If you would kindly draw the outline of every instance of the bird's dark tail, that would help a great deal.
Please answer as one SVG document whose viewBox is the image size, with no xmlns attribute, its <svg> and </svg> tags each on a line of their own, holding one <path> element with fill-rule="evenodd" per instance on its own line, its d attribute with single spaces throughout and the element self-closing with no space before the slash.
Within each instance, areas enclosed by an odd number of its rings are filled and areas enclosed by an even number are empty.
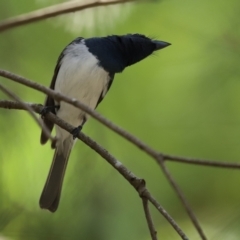
<svg viewBox="0 0 240 240">
<path fill-rule="evenodd" d="M 73 146 L 73 144 L 72 135 L 68 137 L 70 138 L 65 139 L 64 142 L 60 143 L 56 148 L 52 163 L 44 188 L 41 195 L 39 203 L 41 208 L 46 209 L 54 213 L 57 209 L 59 204 L 61 192 L 64 176 L 68 161 L 71 150 Z"/>
</svg>

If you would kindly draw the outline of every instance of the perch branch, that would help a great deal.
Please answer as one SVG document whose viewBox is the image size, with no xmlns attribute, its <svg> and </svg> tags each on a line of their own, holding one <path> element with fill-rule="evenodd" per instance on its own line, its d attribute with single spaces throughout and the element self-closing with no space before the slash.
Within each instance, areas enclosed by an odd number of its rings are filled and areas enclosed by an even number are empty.
<svg viewBox="0 0 240 240">
<path fill-rule="evenodd" d="M 96 1 L 89 1 L 88 3 L 79 1 L 71 1 L 58 4 L 28 13 L 24 14 L 4 20 L 0 23 L 0 32 L 2 32 L 15 27 L 30 23 L 53 17 L 60 15 L 66 14 L 72 12 L 80 11 L 89 8 L 104 6 L 125 3 L 134 1 L 136 0 L 98 0 Z"/>
<path fill-rule="evenodd" d="M 178 162 L 183 163 L 200 165 L 217 167 L 230 168 L 240 169 L 240 163 L 232 163 L 216 161 L 212 161 L 203 159 L 198 159 L 183 157 L 162 153 L 155 150 L 150 147 L 137 138 L 120 127 L 116 125 L 107 119 L 97 112 L 93 110 L 84 104 L 76 100 L 65 96 L 42 85 L 15 74 L 12 73 L 5 70 L 0 69 L 0 76 L 9 79 L 26 86 L 39 91 L 59 101 L 64 101 L 84 111 L 90 115 L 95 119 L 104 125 L 124 138 L 132 143 L 152 157 L 157 159 L 158 165 L 160 158 L 166 161 Z M 8 103 L 8 101 L 0 101 L 0 107 L 4 108 Z M 13 107 L 14 110 L 18 106 L 14 106 L 9 102 L 9 108 Z"/>
<path fill-rule="evenodd" d="M 29 113 L 37 123 L 44 132 L 52 142 L 54 139 L 51 135 L 51 134 L 47 128 L 40 122 L 39 117 L 38 119 L 34 113 L 34 111 L 31 106 L 32 105 L 27 104 L 24 102 L 17 96 L 12 92 L 5 87 L 1 84 L 0 83 L 0 88 L 2 91 L 3 92 L 11 98 L 19 103 L 23 108 L 23 109 L 28 111 Z"/>
<path fill-rule="evenodd" d="M 87 136 L 80 131 L 78 138 L 91 148 L 101 156 L 113 167 L 135 188 L 139 195 L 142 199 L 149 200 L 166 219 L 168 221 L 183 240 L 188 240 L 187 236 L 183 232 L 171 216 L 167 212 L 155 199 L 146 188 L 144 180 L 137 177 L 129 170 L 119 161 L 115 158 L 107 151 L 97 143 Z M 71 133 L 75 127 L 71 125 L 59 118 L 55 115 L 49 112 L 45 117 L 62 128 Z M 0 107 L 8 109 L 19 109 L 26 110 L 20 103 L 16 102 L 9 101 L 3 100 L 5 101 L 0 101 Z M 24 103 L 33 109 L 36 112 L 40 114 L 43 108 L 43 106 L 39 104 Z M 154 240 L 157 238 L 153 238 Z"/>
<path fill-rule="evenodd" d="M 167 155 L 159 152 L 153 149 L 134 136 L 129 133 L 105 118 L 101 115 L 75 99 L 69 98 L 61 94 L 43 86 L 35 82 L 33 82 L 27 79 L 6 71 L 4 70 L 0 70 L 0 75 L 4 77 L 32 88 L 42 92 L 50 96 L 59 101 L 64 101 L 84 111 L 100 122 L 126 139 L 135 145 L 154 158 L 160 166 L 167 179 L 175 191 L 181 201 L 191 220 L 196 229 L 203 240 L 207 239 L 199 223 L 190 206 L 187 202 L 182 192 L 169 172 L 168 172 L 163 160 L 174 159 L 174 156 Z M 186 158 L 176 157 L 177 160 L 184 159 Z M 210 166 L 207 163 L 206 166 Z M 226 164 L 223 166 L 226 167 Z"/>
</svg>

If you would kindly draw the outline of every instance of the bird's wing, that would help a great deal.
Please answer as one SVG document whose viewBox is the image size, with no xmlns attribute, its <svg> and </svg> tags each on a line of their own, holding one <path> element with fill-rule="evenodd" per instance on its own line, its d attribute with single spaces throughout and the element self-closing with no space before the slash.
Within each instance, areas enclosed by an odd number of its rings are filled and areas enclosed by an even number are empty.
<svg viewBox="0 0 240 240">
<path fill-rule="evenodd" d="M 49 88 L 54 90 L 55 86 L 55 84 L 61 64 L 62 59 L 64 56 L 63 51 L 59 57 L 54 72 L 50 86 L 51 87 Z M 53 97 L 47 96 L 45 100 L 44 107 L 50 106 L 54 106 L 55 104 Z M 44 117 L 43 122 L 49 131 L 51 132 L 53 128 L 54 124 L 54 123 L 45 118 Z M 41 144 L 45 144 L 47 142 L 48 138 L 44 133 L 42 130 L 40 140 Z M 50 113 L 51 112 L 54 114 L 56 114 L 55 109 L 54 107 L 50 109 Z"/>
<path fill-rule="evenodd" d="M 60 55 L 57 62 L 52 79 L 50 86 L 50 88 L 54 90 L 56 81 L 58 74 L 59 70 L 61 66 L 62 58 L 63 60 L 65 50 L 69 47 L 68 46 L 74 43 L 80 43 L 83 38 L 82 37 L 78 37 L 66 46 Z M 45 102 L 44 107 L 49 106 L 54 106 L 55 104 L 53 97 L 47 96 Z M 43 122 L 50 132 L 52 131 L 54 124 L 50 121 L 48 119 L 44 118 Z M 47 142 L 48 138 L 44 133 L 43 131 L 42 131 L 40 140 L 41 144 L 45 144 Z M 49 111 L 52 112 L 54 114 L 56 114 L 55 108 L 54 107 Z"/>
<path fill-rule="evenodd" d="M 109 79 L 108 83 L 104 89 L 102 91 L 99 98 L 97 103 L 96 106 L 97 107 L 103 99 L 110 88 L 112 84 L 114 78 L 114 74 L 113 73 L 109 73 Z"/>
</svg>

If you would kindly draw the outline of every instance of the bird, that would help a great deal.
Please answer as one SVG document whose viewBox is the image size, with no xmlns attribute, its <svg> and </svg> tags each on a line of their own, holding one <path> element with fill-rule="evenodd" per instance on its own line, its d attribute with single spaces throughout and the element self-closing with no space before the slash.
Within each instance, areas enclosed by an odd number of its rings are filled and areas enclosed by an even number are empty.
<svg viewBox="0 0 240 240">
<path fill-rule="evenodd" d="M 115 74 L 123 72 L 125 68 L 142 60 L 158 50 L 165 48 L 171 44 L 167 42 L 154 39 L 141 34 L 135 33 L 136 34 L 116 35 L 111 35 L 103 37 L 96 37 L 88 38 L 78 37 L 67 45 L 63 50 L 58 58 L 50 86 L 50 88 L 66 96 L 76 99 L 80 101 L 92 109 L 95 109 L 101 102 L 112 85 Z M 69 157 L 72 149 L 77 139 L 76 138 L 89 117 L 85 112 L 65 102 L 55 100 L 51 96 L 47 96 L 44 105 L 45 113 L 50 112 L 57 115 L 57 116 L 75 127 L 75 129 L 70 133 L 56 125 L 56 144 L 52 146 L 55 150 L 50 170 L 39 201 L 40 208 L 55 212 L 59 205 L 60 198 L 63 181 Z M 54 124 L 46 118 L 42 115 L 44 126 L 51 132 L 54 126 Z M 48 136 L 42 130 L 40 140 L 41 144 L 45 144 L 48 140 Z"/>
</svg>

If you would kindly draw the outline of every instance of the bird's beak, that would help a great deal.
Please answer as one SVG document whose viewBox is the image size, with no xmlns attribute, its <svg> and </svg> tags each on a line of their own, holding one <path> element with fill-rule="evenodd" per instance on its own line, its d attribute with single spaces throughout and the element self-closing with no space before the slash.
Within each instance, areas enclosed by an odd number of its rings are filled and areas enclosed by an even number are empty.
<svg viewBox="0 0 240 240">
<path fill-rule="evenodd" d="M 172 44 L 167 42 L 156 40 L 152 40 L 152 42 L 156 44 L 156 50 L 159 50 L 168 46 Z"/>
</svg>

